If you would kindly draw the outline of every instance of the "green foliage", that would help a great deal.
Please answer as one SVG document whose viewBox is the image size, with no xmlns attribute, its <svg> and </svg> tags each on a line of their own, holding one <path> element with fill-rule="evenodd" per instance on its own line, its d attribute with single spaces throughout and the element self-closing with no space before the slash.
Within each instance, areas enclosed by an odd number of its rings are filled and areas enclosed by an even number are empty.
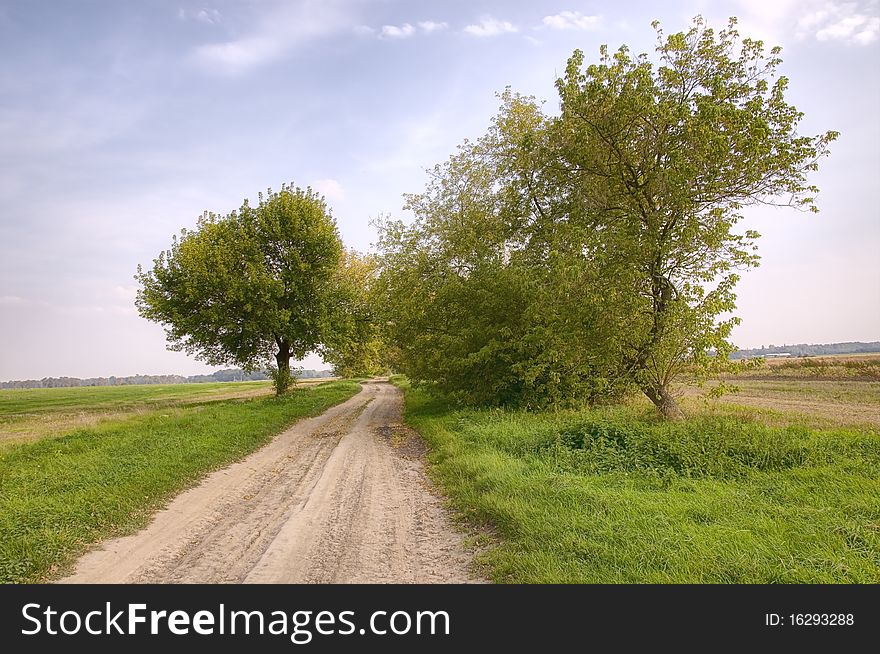
<svg viewBox="0 0 880 654">
<path fill-rule="evenodd" d="M 280 395 L 288 391 L 292 385 L 296 382 L 296 377 L 290 367 L 280 367 L 269 366 L 268 371 L 277 395 Z"/>
<path fill-rule="evenodd" d="M 801 113 L 783 99 L 788 79 L 776 76 L 779 48 L 765 54 L 762 42 L 739 37 L 732 18 L 727 29 L 715 32 L 698 17 L 689 31 L 665 38 L 658 27 L 658 68 L 644 54 L 633 58 L 625 46 L 612 55 L 603 47 L 599 63 L 584 67 L 583 55 L 576 51 L 557 85 L 562 103 L 561 117 L 553 125 L 571 219 L 593 229 L 584 246 L 600 251 L 609 274 L 630 284 L 628 295 L 639 300 L 636 307 L 610 307 L 625 330 L 623 358 L 646 394 L 660 396 L 687 362 L 703 364 L 711 351 L 724 359 L 733 348 L 726 340 L 737 318 L 718 321 L 718 316 L 735 308 L 734 286 L 740 270 L 757 264 L 754 231 L 736 232 L 743 205 L 778 202 L 815 211 L 814 196 L 817 191 L 806 179 L 837 134 L 833 132 L 811 138 L 797 134 Z"/>
<path fill-rule="evenodd" d="M 460 410 L 417 389 L 406 389 L 406 420 L 429 441 L 432 473 L 461 515 L 475 527 L 489 527 L 494 545 L 478 556 L 495 582 L 518 583 L 880 583 L 880 505 L 880 436 L 874 431 L 843 429 L 820 431 L 801 426 L 778 428 L 723 415 L 672 423 L 624 406 L 591 410 L 531 412 L 492 409 Z"/>
<path fill-rule="evenodd" d="M 247 370 L 267 367 L 274 358 L 280 382 L 288 380 L 290 358 L 303 358 L 331 336 L 334 328 L 331 317 L 338 294 L 334 284 L 343 250 L 334 220 L 323 199 L 310 190 L 288 186 L 260 197 L 256 208 L 246 201 L 238 211 L 222 216 L 205 212 L 194 231 L 183 230 L 179 239 L 175 236 L 171 249 L 160 254 L 148 272 L 139 267 L 136 278 L 141 284 L 136 303 L 141 316 L 164 325 L 170 348 L 193 354 L 213 365 L 236 364 Z"/>
<path fill-rule="evenodd" d="M 506 92 L 502 95 L 503 109 L 487 135 L 475 143 L 465 143 L 445 165 L 435 167 L 429 187 L 422 194 L 407 196 L 407 206 L 417 217 L 412 225 L 389 221 L 381 224 L 382 271 L 378 283 L 385 311 L 382 321 L 392 350 L 394 368 L 464 402 L 529 406 L 576 401 L 607 394 L 618 386 L 608 372 L 609 349 L 594 346 L 607 336 L 593 306 L 583 301 L 598 272 L 587 262 L 571 263 L 565 256 L 565 234 L 558 230 L 536 230 L 534 218 L 541 210 L 530 195 L 534 149 L 546 133 L 546 120 L 533 100 Z"/>
<path fill-rule="evenodd" d="M 382 301 L 376 290 L 377 261 L 375 257 L 350 250 L 345 253 L 337 272 L 337 299 L 332 317 L 335 329 L 322 350 L 323 361 L 333 366 L 333 375 L 346 378 L 371 377 L 387 371 L 386 347 L 379 329 L 376 316 L 376 306 Z"/>
<path fill-rule="evenodd" d="M 658 28 L 657 67 L 647 55 L 631 56 L 625 45 L 612 55 L 603 45 L 598 63 L 586 66 L 582 52 L 575 51 L 557 85 L 562 108 L 559 117 L 546 116 L 534 100 L 505 91 L 500 111 L 486 135 L 474 143 L 465 142 L 446 164 L 435 168 L 425 192 L 406 199 L 417 220 L 410 227 L 388 221 L 382 231 L 383 268 L 380 281 L 389 301 L 385 324 L 396 347 L 396 367 L 414 379 L 467 402 L 532 406 L 598 399 L 638 387 L 671 419 L 681 415 L 668 386 L 685 367 L 706 371 L 733 349 L 727 339 L 738 318 L 719 318 L 735 309 L 736 271 L 756 265 L 755 231 L 737 231 L 744 205 L 779 203 L 814 210 L 815 188 L 806 182 L 837 133 L 805 138 L 796 132 L 802 114 L 784 100 L 787 79 L 773 76 L 780 62 L 777 48 L 765 54 L 762 42 L 738 37 L 734 20 L 717 34 L 698 17 L 689 31 L 664 38 Z"/>
<path fill-rule="evenodd" d="M 709 399 L 718 399 L 729 393 L 735 393 L 741 390 L 737 386 L 730 384 L 723 380 L 721 380 L 706 391 L 705 397 Z"/>
<path fill-rule="evenodd" d="M 316 415 L 357 393 L 360 387 L 352 382 L 336 382 L 297 390 L 282 397 L 267 397 L 246 401 L 220 401 L 206 405 L 164 409 L 104 423 L 94 428 L 76 430 L 62 437 L 3 448 L 0 457 L 0 583 L 38 582 L 69 564 L 93 542 L 132 532 L 148 523 L 150 515 L 176 493 L 193 484 L 211 470 L 227 465 L 262 446 L 271 438 L 299 418 Z M 80 394 L 97 402 L 85 408 L 95 412 L 108 409 L 102 402 L 113 394 L 88 393 L 89 388 L 65 392 L 69 395 Z M 175 394 L 181 387 L 170 387 Z"/>
</svg>

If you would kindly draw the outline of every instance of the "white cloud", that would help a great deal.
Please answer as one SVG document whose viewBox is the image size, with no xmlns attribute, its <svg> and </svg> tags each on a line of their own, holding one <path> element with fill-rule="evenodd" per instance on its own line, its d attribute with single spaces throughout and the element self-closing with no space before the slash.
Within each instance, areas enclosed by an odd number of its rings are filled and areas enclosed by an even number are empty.
<svg viewBox="0 0 880 654">
<path fill-rule="evenodd" d="M 371 35 L 375 33 L 375 29 L 369 26 L 365 25 L 359 25 L 354 28 L 354 33 L 361 35 Z"/>
<path fill-rule="evenodd" d="M 880 19 L 878 15 L 878 0 L 736 0 L 736 7 L 720 13 L 720 9 L 707 6 L 707 19 L 710 24 L 723 25 L 730 14 L 739 16 L 738 31 L 744 36 L 762 40 L 768 47 L 778 45 L 788 46 L 795 40 L 814 39 L 825 42 L 836 41 L 854 45 L 867 45 L 876 41 L 880 34 Z"/>
<path fill-rule="evenodd" d="M 819 41 L 841 40 L 845 42 L 860 45 L 867 45 L 876 40 L 880 31 L 880 17 L 861 12 L 855 3 L 834 4 L 829 3 L 822 8 L 803 17 L 798 23 L 799 35 L 804 36 L 811 34 Z"/>
<path fill-rule="evenodd" d="M 813 38 L 819 41 L 837 41 L 857 45 L 868 45 L 880 38 L 880 18 L 877 14 L 877 2 L 841 2 L 836 0 L 820 2 L 796 2 L 792 0 L 777 0 L 771 3 L 764 0 L 738 0 L 744 12 L 740 26 L 742 33 L 762 38 L 769 43 L 775 44 L 785 40 L 785 35 L 793 33 L 799 39 Z"/>
<path fill-rule="evenodd" d="M 731 15 L 739 17 L 737 29 L 743 36 L 762 40 L 767 47 L 788 44 L 793 33 L 793 27 L 798 15 L 803 14 L 814 0 L 737 0 L 734 8 L 723 9 L 712 3 L 707 4 L 707 23 L 711 25 L 724 26 Z"/>
<path fill-rule="evenodd" d="M 577 11 L 563 11 L 558 14 L 545 16 L 542 21 L 543 25 L 552 29 L 567 30 L 588 30 L 597 28 L 602 18 L 596 15 L 584 15 Z"/>
<path fill-rule="evenodd" d="M 182 8 L 178 9 L 178 18 L 181 20 L 192 20 L 211 25 L 219 24 L 222 20 L 222 15 L 217 9 L 209 8 L 203 8 L 193 11 L 188 11 Z"/>
<path fill-rule="evenodd" d="M 316 180 L 311 187 L 323 195 L 329 202 L 342 202 L 345 198 L 346 194 L 344 188 L 338 180 L 330 178 Z"/>
<path fill-rule="evenodd" d="M 738 4 L 749 14 L 756 16 L 761 16 L 766 21 L 770 23 L 783 22 L 787 21 L 793 13 L 799 9 L 802 11 L 806 3 L 802 0 L 738 0 Z"/>
<path fill-rule="evenodd" d="M 479 37 L 489 37 L 509 33 L 514 33 L 518 31 L 518 27 L 507 21 L 502 21 L 489 17 L 485 17 L 477 24 L 471 24 L 466 26 L 463 31 L 467 34 Z"/>
<path fill-rule="evenodd" d="M 818 26 L 826 22 L 831 17 L 831 13 L 827 9 L 823 8 L 809 13 L 803 16 L 798 22 L 799 37 L 803 37 L 807 35 L 807 33 L 814 31 Z"/>
<path fill-rule="evenodd" d="M 544 42 L 532 36 L 527 35 L 523 38 L 532 45 L 535 46 L 542 46 Z"/>
<path fill-rule="evenodd" d="M 305 0 L 304 2 L 257 5 L 261 11 L 253 19 L 253 27 L 249 30 L 244 30 L 239 38 L 224 42 L 206 44 L 196 47 L 193 52 L 193 58 L 197 65 L 212 72 L 235 76 L 253 68 L 280 59 L 293 49 L 317 38 L 352 29 L 355 17 L 344 2 Z"/>
<path fill-rule="evenodd" d="M 200 46 L 196 51 L 196 59 L 202 64 L 223 72 L 235 74 L 275 59 L 285 51 L 284 42 L 278 39 L 269 37 L 251 37 L 227 42 Z"/>
<path fill-rule="evenodd" d="M 880 18 L 876 17 L 872 17 L 865 29 L 859 31 L 853 35 L 852 40 L 859 45 L 867 45 L 877 40 L 878 34 L 880 31 Z"/>
<path fill-rule="evenodd" d="M 436 31 L 440 31 L 444 30 L 448 28 L 448 23 L 444 22 L 437 22 L 428 20 L 430 21 L 421 21 L 417 23 L 419 28 L 424 32 L 428 34 L 432 33 Z"/>
<path fill-rule="evenodd" d="M 195 15 L 195 19 L 201 22 L 209 24 L 216 24 L 221 22 L 221 15 L 219 11 L 215 9 L 200 9 Z"/>
<path fill-rule="evenodd" d="M 398 39 L 411 37 L 415 33 L 415 29 L 410 23 L 405 23 L 400 26 L 390 25 L 383 25 L 381 29 L 379 38 L 386 39 Z"/>
<path fill-rule="evenodd" d="M 379 32 L 379 39 L 400 39 L 412 37 L 418 33 L 429 34 L 447 29 L 448 23 L 428 20 L 416 22 L 416 27 L 409 23 L 405 23 L 399 26 L 393 25 L 383 25 Z M 373 28 L 366 28 L 363 33 L 370 33 L 374 32 Z"/>
</svg>

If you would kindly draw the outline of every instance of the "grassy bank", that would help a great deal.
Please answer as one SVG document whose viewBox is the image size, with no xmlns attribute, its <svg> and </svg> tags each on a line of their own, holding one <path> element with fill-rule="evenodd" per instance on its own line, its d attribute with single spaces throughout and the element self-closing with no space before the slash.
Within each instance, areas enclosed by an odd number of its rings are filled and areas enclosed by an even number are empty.
<svg viewBox="0 0 880 654">
<path fill-rule="evenodd" d="M 0 582 L 30 582 L 42 580 L 70 564 L 89 544 L 111 536 L 128 533 L 147 524 L 150 514 L 181 489 L 190 486 L 209 471 L 226 465 L 253 451 L 299 418 L 315 415 L 355 394 L 361 388 L 353 382 L 336 382 L 297 390 L 281 398 L 270 397 L 217 401 L 206 404 L 168 407 L 74 431 L 64 436 L 26 444 L 8 445 L 0 451 Z"/>
<path fill-rule="evenodd" d="M 487 527 L 494 543 L 478 557 L 494 580 L 501 582 L 554 583 L 789 583 L 880 582 L 880 436 L 876 431 L 850 429 L 816 430 L 802 426 L 774 427 L 729 416 L 708 416 L 668 425 L 633 407 L 551 413 L 506 412 L 495 410 L 456 410 L 418 390 L 407 389 L 406 418 L 431 444 L 432 473 L 463 517 L 472 524 Z"/>
</svg>

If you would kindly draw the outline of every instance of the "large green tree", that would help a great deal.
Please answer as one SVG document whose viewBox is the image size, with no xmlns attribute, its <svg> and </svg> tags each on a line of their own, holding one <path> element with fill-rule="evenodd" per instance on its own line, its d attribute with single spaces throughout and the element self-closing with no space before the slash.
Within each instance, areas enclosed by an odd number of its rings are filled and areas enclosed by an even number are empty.
<svg viewBox="0 0 880 654">
<path fill-rule="evenodd" d="M 658 28 L 657 57 L 633 56 L 625 46 L 612 54 L 603 46 L 598 63 L 585 66 L 583 53 L 575 51 L 559 81 L 560 113 L 548 117 L 533 100 L 507 93 L 488 133 L 475 143 L 465 143 L 447 163 L 434 169 L 425 192 L 407 198 L 416 218 L 414 224 L 388 223 L 383 233 L 384 266 L 381 278 L 392 310 L 386 321 L 403 372 L 476 402 L 536 404 L 580 397 L 599 397 L 633 386 L 640 389 L 668 419 L 682 416 L 670 386 L 685 366 L 704 371 L 732 348 L 727 338 L 737 319 L 722 317 L 735 309 L 734 287 L 740 270 L 756 265 L 755 231 L 738 229 L 744 206 L 765 203 L 814 210 L 815 187 L 806 181 L 837 133 L 803 137 L 796 131 L 803 114 L 785 101 L 786 78 L 777 75 L 779 48 L 766 52 L 761 42 L 739 37 L 732 18 L 727 28 L 716 33 L 698 17 L 690 30 L 665 37 Z"/>
<path fill-rule="evenodd" d="M 585 67 L 583 54 L 576 50 L 557 85 L 561 101 L 561 114 L 551 127 L 553 170 L 567 221 L 579 228 L 587 255 L 602 262 L 607 274 L 633 302 L 608 307 L 622 335 L 622 366 L 667 418 L 681 417 L 669 385 L 686 364 L 706 364 L 712 352 L 725 358 L 731 347 L 727 339 L 736 319 L 718 320 L 719 316 L 735 309 L 734 287 L 740 270 L 757 265 L 754 230 L 737 230 L 745 205 L 776 204 L 815 211 L 815 188 L 806 181 L 837 132 L 805 137 L 796 131 L 803 114 L 785 100 L 788 78 L 777 75 L 780 48 L 766 52 L 762 41 L 739 37 L 733 18 L 726 29 L 715 32 L 698 16 L 690 30 L 665 37 L 658 26 L 657 66 L 646 54 L 633 57 L 625 46 L 611 54 L 603 46 L 599 62 Z"/>
<path fill-rule="evenodd" d="M 396 368 L 415 381 L 429 383 L 434 389 L 469 403 L 500 404 L 534 407 L 602 396 L 615 389 L 609 369 L 612 348 L 602 343 L 608 336 L 587 298 L 594 295 L 593 283 L 598 271 L 588 260 L 576 257 L 581 247 L 569 234 L 545 222 L 549 210 L 541 174 L 548 121 L 533 100 L 506 91 L 502 96 L 502 108 L 487 134 L 477 141 L 464 143 L 448 161 L 435 167 L 423 193 L 407 195 L 407 206 L 417 217 L 411 225 L 389 220 L 381 226 L 382 273 L 378 281 L 385 298 L 384 324 Z"/>
<path fill-rule="evenodd" d="M 285 184 L 280 192 L 267 191 L 253 207 L 246 200 L 239 210 L 224 216 L 206 212 L 199 220 L 196 230 L 183 230 L 168 250 L 161 253 L 148 271 L 138 267 L 136 278 L 140 283 L 136 304 L 141 316 L 164 325 L 170 349 L 186 351 L 213 365 L 237 365 L 247 370 L 273 366 L 277 393 L 283 392 L 291 382 L 290 358 L 302 358 L 335 337 L 334 315 L 340 315 L 339 267 L 343 250 L 334 220 L 322 197 L 309 190 Z"/>
</svg>

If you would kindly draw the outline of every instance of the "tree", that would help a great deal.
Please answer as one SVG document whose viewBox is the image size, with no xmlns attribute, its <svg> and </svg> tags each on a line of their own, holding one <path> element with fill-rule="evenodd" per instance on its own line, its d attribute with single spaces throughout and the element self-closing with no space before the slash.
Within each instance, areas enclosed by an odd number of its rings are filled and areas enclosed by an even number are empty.
<svg viewBox="0 0 880 654">
<path fill-rule="evenodd" d="M 755 231 L 736 232 L 743 207 L 753 204 L 777 204 L 815 211 L 814 197 L 818 189 L 806 180 L 837 135 L 836 131 L 809 138 L 796 133 L 802 114 L 784 100 L 788 79 L 774 76 L 781 61 L 777 47 L 765 55 L 763 42 L 740 37 L 731 18 L 727 28 L 716 33 L 697 16 L 690 31 L 665 38 L 657 23 L 659 67 L 655 68 L 646 54 L 633 58 L 625 46 L 612 55 L 603 46 L 599 63 L 585 67 L 582 53 L 576 50 L 558 84 L 562 112 L 551 128 L 556 177 L 571 222 L 584 233 L 584 248 L 594 258 L 601 258 L 606 271 L 637 304 L 614 318 L 623 336 L 623 367 L 664 416 L 675 419 L 682 415 L 669 389 L 672 381 L 686 363 L 708 364 L 710 352 L 725 358 L 732 348 L 726 339 L 738 318 L 719 321 L 718 316 L 735 308 L 736 271 L 756 265 Z"/>
<path fill-rule="evenodd" d="M 376 317 L 376 306 L 380 299 L 376 293 L 375 287 L 378 265 L 375 257 L 361 254 L 354 250 L 347 250 L 337 270 L 336 295 L 332 317 L 335 327 L 332 337 L 325 343 L 322 353 L 325 362 L 333 366 L 333 375 L 343 377 L 375 376 L 387 370 L 386 347 L 381 335 Z"/>
<path fill-rule="evenodd" d="M 636 386 L 670 419 L 682 417 L 669 386 L 686 366 L 706 372 L 732 349 L 727 339 L 738 318 L 720 318 L 734 309 L 738 271 L 758 264 L 754 230 L 738 231 L 743 206 L 775 203 L 815 211 L 815 188 L 806 181 L 837 132 L 808 137 L 796 133 L 802 114 L 785 101 L 786 77 L 774 77 L 780 62 L 778 47 L 765 54 L 762 42 L 738 37 L 735 18 L 718 34 L 697 17 L 691 30 L 664 38 L 658 26 L 657 66 L 644 54 L 633 58 L 625 45 L 612 55 L 603 45 L 599 62 L 585 67 L 583 53 L 575 51 L 558 83 L 560 115 L 548 117 L 533 100 L 506 92 L 489 132 L 475 143 L 465 143 L 446 164 L 435 168 L 425 192 L 407 198 L 417 220 L 410 226 L 388 222 L 382 236 L 383 268 L 380 280 L 394 313 L 387 320 L 401 371 L 474 403 L 552 404 L 571 398 L 600 399 Z"/>
<path fill-rule="evenodd" d="M 583 301 L 598 271 L 581 259 L 574 265 L 563 254 L 579 245 L 566 242 L 571 233 L 549 228 L 542 218 L 547 212 L 541 175 L 548 121 L 534 100 L 506 91 L 502 96 L 502 108 L 487 134 L 476 142 L 465 142 L 446 163 L 433 169 L 425 192 L 407 195 L 407 207 L 417 216 L 412 226 L 390 220 L 381 225 L 382 272 L 379 281 L 386 311 L 383 322 L 396 368 L 416 382 L 429 384 L 437 391 L 467 403 L 537 407 L 605 396 L 617 389 L 607 368 L 613 348 L 599 345 L 603 325 L 594 316 L 594 305 Z"/>
<path fill-rule="evenodd" d="M 274 364 L 273 375 L 278 395 L 291 384 L 290 358 L 302 358 L 333 337 L 332 315 L 336 310 L 338 269 L 343 250 L 335 223 L 323 199 L 310 189 L 303 190 L 292 185 L 285 185 L 280 192 L 260 193 L 258 206 L 252 207 L 246 199 L 240 209 L 225 216 L 205 212 L 194 231 L 183 230 L 170 249 L 161 253 L 148 272 L 139 267 L 136 278 L 140 283 L 136 304 L 141 316 L 164 325 L 170 349 L 191 353 L 213 365 L 237 365 L 248 371 Z"/>
</svg>

